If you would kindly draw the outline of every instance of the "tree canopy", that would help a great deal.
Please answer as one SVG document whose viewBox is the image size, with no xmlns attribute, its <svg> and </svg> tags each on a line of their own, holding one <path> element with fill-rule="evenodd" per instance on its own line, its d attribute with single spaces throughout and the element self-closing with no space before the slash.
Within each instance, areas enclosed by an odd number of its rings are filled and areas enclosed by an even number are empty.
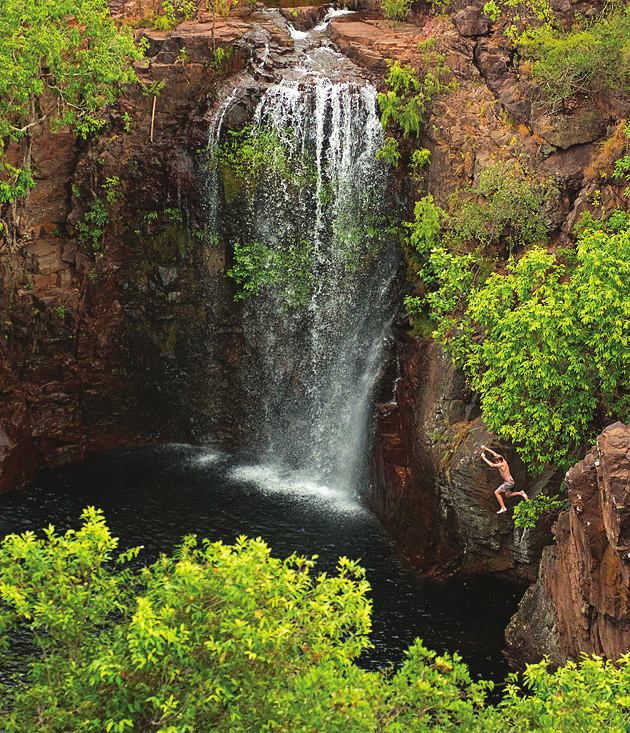
<svg viewBox="0 0 630 733">
<path fill-rule="evenodd" d="M 630 223 L 625 212 L 618 212 L 607 222 L 585 221 L 574 249 L 550 253 L 532 239 L 527 250 L 509 258 L 506 264 L 491 260 L 489 252 L 481 246 L 462 248 L 458 229 L 447 230 L 457 217 L 448 220 L 428 196 L 416 204 L 416 220 L 410 227 L 409 244 L 415 252 L 427 291 L 426 296 L 406 299 L 411 313 L 419 314 L 428 305 L 436 326 L 435 335 L 467 374 L 472 387 L 480 393 L 483 418 L 492 432 L 515 444 L 519 453 L 534 472 L 550 462 L 567 468 L 608 422 L 630 418 L 629 368 L 630 317 Z M 447 219 L 446 233 L 440 238 L 440 221 Z"/>
<path fill-rule="evenodd" d="M 84 137 L 104 124 L 103 109 L 115 100 L 121 85 L 135 80 L 132 63 L 142 52 L 136 47 L 130 30 L 117 27 L 110 15 L 106 0 L 0 0 L 0 152 L 11 142 L 23 140 L 35 123 L 46 120 L 54 131 L 67 124 Z M 25 194 L 34 184 L 29 160 L 12 166 L 3 155 L 0 159 L 0 202 L 7 202 Z"/>
<path fill-rule="evenodd" d="M 31 653 L 22 658 L 23 671 L 2 687 L 1 729 L 15 733 L 80 731 L 185 733 L 193 731 L 419 731 L 519 731 L 630 730 L 630 656 L 615 666 L 596 658 L 548 674 L 545 663 L 527 668 L 524 689 L 512 678 L 498 707 L 484 706 L 485 692 L 493 683 L 473 681 L 458 655 L 438 655 L 415 641 L 398 671 L 372 672 L 357 667 L 356 659 L 369 645 L 370 617 L 369 584 L 357 563 L 340 557 L 336 575 L 315 572 L 315 558 L 274 558 L 263 540 L 240 537 L 233 546 L 186 537 L 172 557 L 164 555 L 148 567 L 136 569 L 140 547 L 120 553 L 100 511 L 85 509 L 81 528 L 60 534 L 49 526 L 41 539 L 32 532 L 7 536 L 0 546 L 0 640 L 4 649 L 0 679 L 7 679 L 13 641 L 31 639 Z"/>
</svg>

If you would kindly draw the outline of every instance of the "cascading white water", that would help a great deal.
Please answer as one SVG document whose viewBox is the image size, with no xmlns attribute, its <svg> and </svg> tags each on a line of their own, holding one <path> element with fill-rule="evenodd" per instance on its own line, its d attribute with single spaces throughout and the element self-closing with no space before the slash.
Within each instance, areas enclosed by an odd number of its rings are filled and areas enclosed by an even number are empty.
<svg viewBox="0 0 630 733">
<path fill-rule="evenodd" d="M 224 208 L 215 226 L 222 239 L 228 239 L 250 266 L 254 259 L 259 278 L 252 294 L 244 300 L 241 320 L 250 360 L 242 374 L 241 387 L 249 399 L 248 441 L 258 461 L 297 469 L 314 478 L 353 492 L 357 487 L 366 469 L 373 392 L 396 303 L 394 281 L 401 260 L 397 238 L 387 229 L 393 202 L 387 198 L 387 172 L 375 156 L 383 143 L 374 87 L 366 83 L 332 81 L 323 75 L 306 75 L 300 80 L 285 81 L 266 90 L 256 110 L 249 138 L 253 142 L 265 140 L 268 171 L 248 181 Z M 227 193 L 226 157 L 224 161 L 224 188 Z"/>
</svg>

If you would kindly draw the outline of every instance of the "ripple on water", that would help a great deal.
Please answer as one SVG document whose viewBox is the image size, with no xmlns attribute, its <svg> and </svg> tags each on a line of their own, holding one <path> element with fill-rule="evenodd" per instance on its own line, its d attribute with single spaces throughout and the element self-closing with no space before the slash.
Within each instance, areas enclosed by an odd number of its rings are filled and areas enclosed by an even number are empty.
<svg viewBox="0 0 630 733">
<path fill-rule="evenodd" d="M 171 552 L 185 534 L 231 543 L 240 535 L 264 538 L 275 557 L 286 557 L 295 552 L 304 556 L 318 555 L 317 571 L 332 572 L 341 554 L 361 562 L 371 587 L 374 648 L 361 658 L 361 666 L 379 670 L 401 662 L 410 643 L 419 636 L 430 649 L 460 653 L 470 666 L 473 677 L 493 678 L 499 683 L 510 671 L 502 655 L 503 629 L 516 609 L 520 592 L 490 579 L 444 584 L 422 580 L 403 566 L 390 542 L 372 514 L 363 508 L 356 497 L 298 472 L 276 466 L 238 464 L 234 457 L 207 448 L 185 445 L 167 445 L 90 454 L 83 464 L 39 473 L 24 491 L 0 496 L 0 537 L 10 532 L 37 531 L 51 523 L 60 531 L 78 527 L 81 510 L 89 504 L 102 508 L 112 533 L 120 539 L 120 549 L 142 545 L 141 563 L 152 562 L 160 552 Z"/>
</svg>

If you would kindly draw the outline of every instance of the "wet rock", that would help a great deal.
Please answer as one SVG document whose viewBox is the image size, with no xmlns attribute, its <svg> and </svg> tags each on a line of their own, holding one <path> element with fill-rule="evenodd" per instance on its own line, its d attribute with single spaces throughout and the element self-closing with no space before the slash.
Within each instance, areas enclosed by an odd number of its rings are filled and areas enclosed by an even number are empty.
<svg viewBox="0 0 630 733">
<path fill-rule="evenodd" d="M 303 6 L 305 7 L 287 8 L 279 9 L 282 16 L 298 30 L 303 31 L 309 31 L 320 21 L 324 14 L 325 10 L 322 6 Z"/>
<path fill-rule="evenodd" d="M 256 84 L 252 82 L 240 88 L 238 96 L 226 111 L 223 120 L 223 128 L 227 130 L 238 131 L 242 130 L 245 126 L 251 122 L 255 110 L 264 91 L 264 86 L 261 84 Z"/>
<path fill-rule="evenodd" d="M 565 479 L 571 504 L 570 509 L 560 515 L 555 527 L 556 543 L 544 551 L 537 582 L 526 594 L 506 633 L 508 655 L 512 663 L 520 667 L 548 655 L 552 663 L 561 665 L 570 660 L 578 661 L 581 654 L 596 654 L 612 660 L 627 652 L 630 643 L 630 427 L 617 422 L 608 428 L 598 437 L 596 445 L 585 458 L 568 472 Z"/>
<path fill-rule="evenodd" d="M 22 487 L 35 473 L 36 463 L 31 433 L 31 416 L 20 383 L 15 374 L 15 366 L 10 358 L 7 344 L 0 344 L 0 493 Z"/>
<path fill-rule="evenodd" d="M 468 392 L 463 375 L 437 345 L 413 339 L 400 344 L 398 351 L 398 376 L 394 398 L 381 413 L 378 426 L 377 465 L 382 485 L 376 494 L 376 508 L 385 525 L 391 528 L 410 560 L 421 571 L 440 576 L 494 573 L 519 582 L 535 579 L 539 557 L 550 536 L 550 521 L 533 531 L 514 528 L 510 513 L 497 516 L 497 503 L 492 491 L 501 483 L 500 477 L 479 458 L 481 444 L 491 445 L 492 438 L 479 416 L 479 409 L 475 396 Z M 559 480 L 553 469 L 534 482 L 512 448 L 503 448 L 519 489 L 523 489 L 533 497 L 545 487 Z"/>
</svg>

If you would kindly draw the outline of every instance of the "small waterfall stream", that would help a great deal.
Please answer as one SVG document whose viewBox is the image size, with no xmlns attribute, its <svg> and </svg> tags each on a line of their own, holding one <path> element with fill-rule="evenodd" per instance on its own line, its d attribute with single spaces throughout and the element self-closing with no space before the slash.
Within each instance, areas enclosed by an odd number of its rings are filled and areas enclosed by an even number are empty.
<svg viewBox="0 0 630 733">
<path fill-rule="evenodd" d="M 209 202 L 211 238 L 227 241 L 247 268 L 244 279 L 253 292 L 243 302 L 241 321 L 249 359 L 241 374 L 240 387 L 248 396 L 248 442 L 252 456 L 263 463 L 282 466 L 353 493 L 365 479 L 373 393 L 397 300 L 396 277 L 401 261 L 400 248 L 392 227 L 393 202 L 387 192 L 387 170 L 375 157 L 383 142 L 374 89 L 332 49 L 315 47 L 302 54 L 302 64 L 290 70 L 282 81 L 265 89 L 246 135 L 250 168 L 244 173 L 239 168 L 242 152 L 219 127 L 226 105 L 217 113 L 210 134 L 211 160 L 216 161 L 224 186 L 211 187 L 221 203 Z M 265 157 L 262 164 L 251 150 L 258 146 Z"/>
</svg>

